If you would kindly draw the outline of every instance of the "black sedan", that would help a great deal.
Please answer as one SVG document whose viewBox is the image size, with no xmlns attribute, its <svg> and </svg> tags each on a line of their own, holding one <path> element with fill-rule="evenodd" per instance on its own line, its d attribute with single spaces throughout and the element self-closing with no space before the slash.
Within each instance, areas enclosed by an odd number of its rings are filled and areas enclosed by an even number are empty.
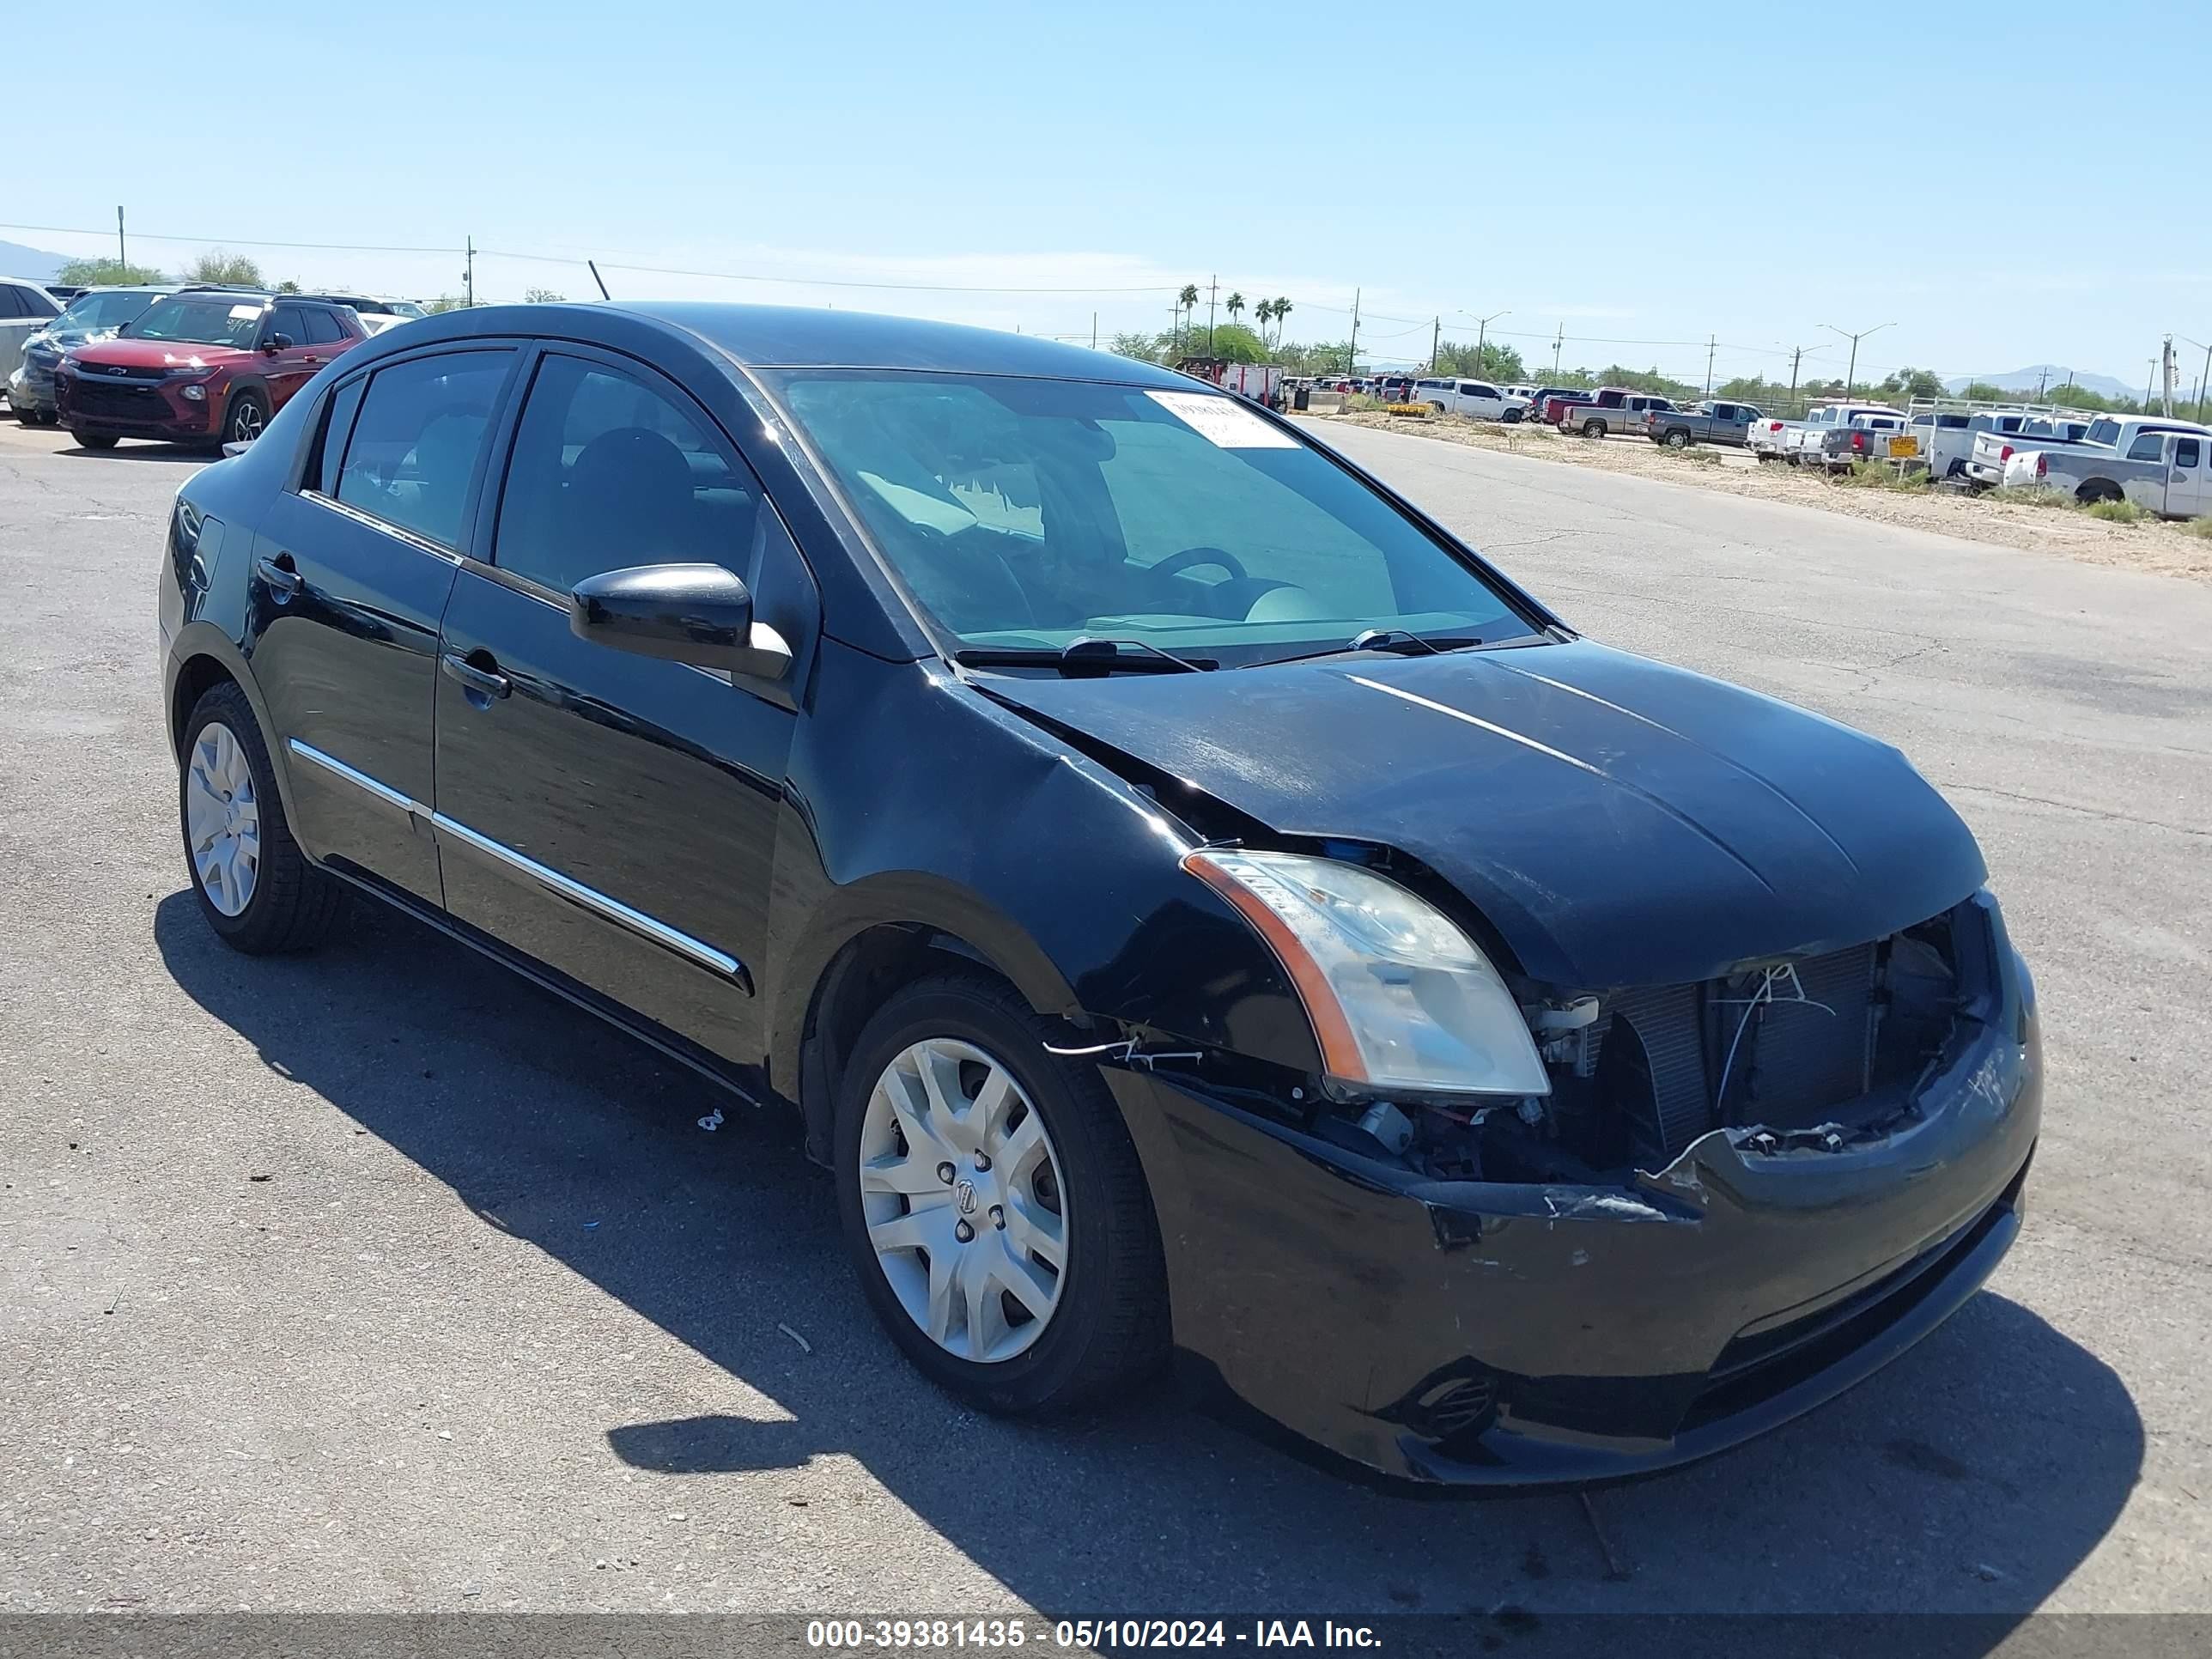
<svg viewBox="0 0 2212 1659">
<path fill-rule="evenodd" d="M 488 307 L 410 323 L 331 365 L 245 452 L 190 479 L 177 499 L 158 607 L 186 860 L 208 925 L 248 953 L 312 945 L 355 890 L 402 908 L 759 1104 L 794 1109 L 828 1170 L 861 1288 L 906 1355 L 952 1393 L 994 1411 L 1033 1413 L 1126 1395 L 1169 1364 L 1312 1444 L 1390 1476 L 1462 1486 L 1581 1480 L 1661 1468 L 1735 1443 L 1832 1396 L 1893 1357 L 1971 1297 L 2014 1237 L 2041 1101 L 2034 997 L 1966 828 L 1893 748 L 1788 705 L 1589 642 L 1422 513 L 1286 422 L 1166 370 L 1030 338 L 843 313 L 674 305 Z"/>
</svg>

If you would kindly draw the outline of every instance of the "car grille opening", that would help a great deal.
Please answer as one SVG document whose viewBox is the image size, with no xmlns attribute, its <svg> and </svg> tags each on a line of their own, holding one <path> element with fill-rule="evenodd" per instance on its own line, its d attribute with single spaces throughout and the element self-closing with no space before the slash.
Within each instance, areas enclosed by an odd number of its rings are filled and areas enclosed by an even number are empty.
<svg viewBox="0 0 2212 1659">
<path fill-rule="evenodd" d="M 71 411 L 95 418 L 140 421 L 162 421 L 172 417 L 168 404 L 151 386 L 121 383 L 109 384 L 79 378 L 70 397 Z"/>
</svg>

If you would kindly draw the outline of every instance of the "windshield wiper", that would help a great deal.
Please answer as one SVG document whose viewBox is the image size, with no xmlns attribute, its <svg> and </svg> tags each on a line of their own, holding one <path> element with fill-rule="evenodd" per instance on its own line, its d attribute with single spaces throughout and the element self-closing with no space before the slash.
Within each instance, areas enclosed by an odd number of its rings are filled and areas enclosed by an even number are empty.
<svg viewBox="0 0 2212 1659">
<path fill-rule="evenodd" d="M 1475 636 L 1427 638 L 1402 629 L 1369 629 L 1341 645 L 1291 656 L 1269 658 L 1243 665 L 1248 667 L 1265 666 L 1340 654 L 1350 652 L 1378 652 L 1407 654 L 1440 654 L 1450 651 L 1481 647 L 1485 641 Z"/>
<path fill-rule="evenodd" d="M 953 660 L 961 665 L 973 667 L 1046 666 L 1073 678 L 1121 672 L 1182 672 L 1210 671 L 1219 666 L 1214 659 L 1182 657 L 1142 641 L 1084 637 L 1057 649 L 1047 647 L 977 647 L 955 652 Z M 1146 653 L 1124 656 L 1124 651 Z"/>
</svg>

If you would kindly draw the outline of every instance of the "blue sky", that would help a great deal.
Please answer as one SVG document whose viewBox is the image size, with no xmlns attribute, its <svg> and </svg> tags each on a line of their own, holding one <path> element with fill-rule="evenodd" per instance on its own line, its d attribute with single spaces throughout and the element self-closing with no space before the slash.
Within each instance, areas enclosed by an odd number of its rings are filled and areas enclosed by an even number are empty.
<svg viewBox="0 0 2212 1659">
<path fill-rule="evenodd" d="M 1789 347 L 1839 373 L 1848 349 L 1820 325 L 1870 329 L 1860 363 L 1994 372 L 2045 360 L 2141 383 L 2163 332 L 2212 342 L 2212 170 L 2203 114 L 2212 79 L 2212 5 L 1899 5 L 1888 13 L 1786 0 L 1668 8 L 1610 3 L 1351 7 L 750 6 L 682 1 L 195 9 L 122 0 L 88 33 L 57 17 L 47 94 L 68 122 L 15 156 L 0 210 L 0 238 L 72 253 L 110 246 L 113 209 L 126 204 L 138 256 L 173 264 L 210 241 L 254 254 L 271 275 L 425 295 L 459 289 L 463 238 L 475 236 L 480 295 L 593 292 L 583 268 L 511 255 L 599 256 L 618 296 L 732 298 L 902 311 L 1060 336 L 1162 325 L 1182 281 L 1292 299 L 1291 337 L 1342 338 L 1355 287 L 1364 290 L 1364 348 L 1409 359 L 1426 351 L 1430 316 L 1468 338 L 1483 313 L 1538 366 L 1564 325 L 1565 364 L 1621 362 L 1702 380 L 1711 334 L 1719 374 L 1787 371 Z M 827 280 L 1083 291 L 975 293 L 822 286 Z M 420 253 L 270 248 L 265 241 L 430 248 Z M 627 269 L 641 265 L 781 278 L 738 283 Z M 76 100 L 116 76 L 160 94 Z M 2191 383 L 2204 354 L 2176 342 Z"/>
</svg>

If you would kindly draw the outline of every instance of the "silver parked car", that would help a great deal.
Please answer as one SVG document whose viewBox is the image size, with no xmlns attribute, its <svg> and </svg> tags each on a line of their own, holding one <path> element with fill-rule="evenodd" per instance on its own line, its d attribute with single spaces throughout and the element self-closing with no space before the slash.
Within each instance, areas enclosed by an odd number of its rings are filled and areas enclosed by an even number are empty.
<svg viewBox="0 0 2212 1659">
<path fill-rule="evenodd" d="M 41 285 L 26 279 L 0 276 L 0 386 L 13 376 L 21 362 L 24 343 L 31 336 L 43 330 L 63 309 L 61 303 Z"/>
</svg>

